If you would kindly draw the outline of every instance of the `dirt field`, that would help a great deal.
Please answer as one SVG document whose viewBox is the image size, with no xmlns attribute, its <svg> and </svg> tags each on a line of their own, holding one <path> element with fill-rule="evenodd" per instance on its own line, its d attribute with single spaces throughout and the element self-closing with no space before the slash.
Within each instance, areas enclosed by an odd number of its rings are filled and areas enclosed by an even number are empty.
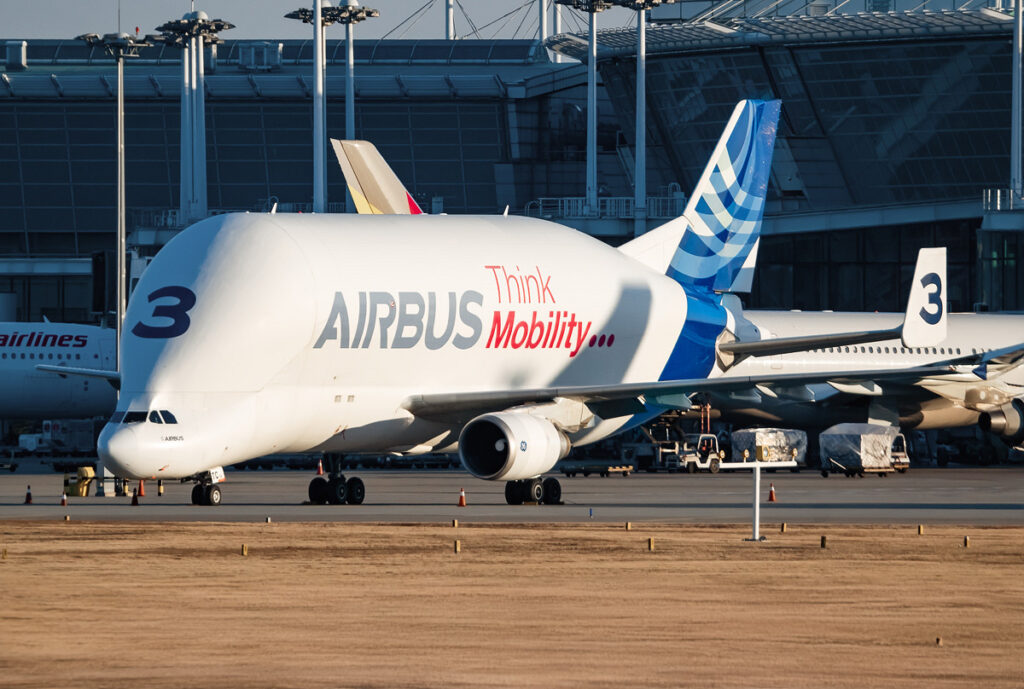
<svg viewBox="0 0 1024 689">
<path fill-rule="evenodd" d="M 672 687 L 1021 687 L 1024 683 L 1024 528 L 930 527 L 919 537 L 914 527 L 790 527 L 786 535 L 767 527 L 768 543 L 745 543 L 746 528 L 633 525 L 496 525 L 202 524 L 150 524 L 0 522 L 0 544 L 8 553 L 0 563 L 0 685 L 7 687 Z"/>
</svg>

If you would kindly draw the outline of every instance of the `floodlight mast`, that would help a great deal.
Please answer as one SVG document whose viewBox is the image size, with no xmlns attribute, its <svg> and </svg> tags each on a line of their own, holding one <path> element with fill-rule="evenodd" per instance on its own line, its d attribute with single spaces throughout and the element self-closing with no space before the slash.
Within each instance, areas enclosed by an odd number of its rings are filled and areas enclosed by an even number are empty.
<svg viewBox="0 0 1024 689">
<path fill-rule="evenodd" d="M 205 132 L 205 45 L 223 43 L 217 34 L 222 31 L 232 29 L 234 25 L 221 19 L 210 19 L 206 13 L 193 11 L 185 14 L 181 19 L 167 22 L 156 28 L 161 32 L 160 41 L 182 49 L 180 204 L 180 222 L 185 223 L 204 218 L 207 214 L 207 192 Z"/>
<path fill-rule="evenodd" d="M 354 25 L 369 18 L 379 17 L 379 11 L 371 8 L 360 7 L 357 0 L 347 0 L 347 5 L 333 9 L 331 20 L 345 25 L 346 33 L 346 89 L 345 100 L 346 114 L 345 118 L 346 126 L 346 139 L 355 139 L 355 108 L 354 45 Z M 346 190 L 346 211 L 350 213 L 355 212 L 355 206 L 350 194 Z"/>
<path fill-rule="evenodd" d="M 647 231 L 646 151 L 646 30 L 647 12 L 654 7 L 664 4 L 673 4 L 677 0 L 610 0 L 617 5 L 637 11 L 636 95 L 634 187 L 634 236 L 639 236 Z"/>
<path fill-rule="evenodd" d="M 326 208 L 326 106 L 324 86 L 326 68 L 324 28 L 335 23 L 346 24 L 347 57 L 346 102 L 346 138 L 354 138 L 354 48 L 353 25 L 366 19 L 380 16 L 378 10 L 359 6 L 357 0 L 348 0 L 346 5 L 333 7 L 328 0 L 315 0 L 313 9 L 303 7 L 286 14 L 284 18 L 295 19 L 314 26 L 314 102 L 313 106 L 314 122 L 314 181 L 313 212 L 324 212 Z M 347 208 L 350 212 L 354 209 L 349 199 Z"/>
<path fill-rule="evenodd" d="M 586 192 L 584 206 L 584 215 L 595 216 L 599 214 L 596 165 L 597 153 L 597 111 L 596 78 L 597 51 L 596 14 L 612 7 L 613 3 L 609 0 L 556 0 L 556 3 L 569 6 L 580 11 L 586 12 L 589 16 L 588 33 L 588 89 L 586 155 Z"/>
<path fill-rule="evenodd" d="M 1024 72 L 1024 50 L 1022 50 L 1022 34 L 1024 34 L 1024 12 L 1022 12 L 1022 0 L 1014 0 L 1014 20 L 1013 43 L 1011 128 L 1011 203 L 1016 203 L 1016 199 L 1024 198 L 1024 170 L 1022 170 L 1022 126 L 1022 96 L 1021 79 Z"/>
<path fill-rule="evenodd" d="M 125 183 L 124 132 L 124 98 L 123 65 L 125 57 L 137 57 L 139 49 L 153 45 L 149 36 L 141 40 L 127 33 L 110 33 L 101 37 L 97 34 L 89 33 L 75 37 L 91 46 L 101 46 L 107 53 L 115 58 L 117 66 L 117 240 L 117 281 L 116 300 L 116 370 L 121 373 L 121 340 L 126 301 L 126 272 L 125 268 L 126 248 L 126 206 Z"/>
</svg>

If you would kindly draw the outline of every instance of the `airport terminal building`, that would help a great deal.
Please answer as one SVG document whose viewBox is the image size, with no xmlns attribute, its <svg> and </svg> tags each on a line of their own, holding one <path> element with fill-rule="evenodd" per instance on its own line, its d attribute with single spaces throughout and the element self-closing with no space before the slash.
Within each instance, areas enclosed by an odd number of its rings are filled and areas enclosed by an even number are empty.
<svg viewBox="0 0 1024 689">
<path fill-rule="evenodd" d="M 768 212 L 750 306 L 850 310 L 902 310 L 918 247 L 948 246 L 951 309 L 1024 310 L 1024 281 L 1019 262 L 1024 243 L 1021 201 L 1009 193 L 1012 17 L 1004 11 L 984 10 L 892 12 L 652 22 L 647 31 L 648 223 L 653 228 L 679 212 L 734 104 L 741 98 L 781 98 L 784 106 L 770 183 Z M 598 141 L 599 216 L 580 213 L 585 177 L 586 67 L 576 62 L 555 63 L 544 44 L 525 40 L 358 41 L 356 45 L 356 135 L 375 143 L 426 211 L 454 213 L 525 213 L 550 217 L 619 244 L 634 235 L 632 201 L 636 41 L 632 29 L 599 32 L 600 110 Z M 77 41 L 11 41 L 0 77 L 0 251 L 1 319 L 95 321 L 91 256 L 115 246 L 115 66 L 101 50 Z M 308 41 L 227 41 L 207 56 L 206 103 L 209 210 L 306 210 L 312 198 L 312 44 Z M 152 255 L 178 228 L 180 49 L 158 44 L 128 62 L 125 73 L 128 231 L 140 255 Z M 328 42 L 328 136 L 344 133 L 344 44 Z M 584 60 L 585 40 L 565 34 L 547 40 L 547 49 Z M 329 164 L 328 193 L 332 211 L 343 206 L 344 184 L 337 167 Z"/>
</svg>

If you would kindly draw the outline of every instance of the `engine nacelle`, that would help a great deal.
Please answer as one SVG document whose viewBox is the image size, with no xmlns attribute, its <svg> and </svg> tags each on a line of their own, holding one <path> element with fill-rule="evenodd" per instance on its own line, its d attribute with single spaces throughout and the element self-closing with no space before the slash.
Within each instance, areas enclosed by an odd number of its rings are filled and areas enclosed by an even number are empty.
<svg viewBox="0 0 1024 689">
<path fill-rule="evenodd" d="M 475 477 L 491 480 L 516 480 L 536 477 L 553 468 L 557 461 L 567 455 L 571 447 L 569 439 L 548 420 L 525 412 L 499 412 L 481 415 L 469 422 L 462 430 L 459 441 L 459 455 L 464 468 Z"/>
<path fill-rule="evenodd" d="M 1014 440 L 1024 438 L 1024 400 L 1018 398 L 995 410 L 981 413 L 979 417 L 979 425 L 983 431 L 997 433 L 1009 439 Z"/>
</svg>

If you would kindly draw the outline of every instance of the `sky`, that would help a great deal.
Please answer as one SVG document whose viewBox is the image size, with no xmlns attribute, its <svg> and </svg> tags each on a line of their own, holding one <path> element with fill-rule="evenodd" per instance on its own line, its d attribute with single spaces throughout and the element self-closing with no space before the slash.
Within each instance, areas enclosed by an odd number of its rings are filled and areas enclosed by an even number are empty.
<svg viewBox="0 0 1024 689">
<path fill-rule="evenodd" d="M 183 0 L 22 0 L 0 0 L 3 18 L 0 22 L 0 39 L 69 38 L 88 32 L 103 34 L 117 31 L 119 5 L 121 30 L 131 32 L 138 26 L 142 34 L 154 32 L 156 26 L 168 20 L 179 18 L 191 9 L 191 2 Z M 224 39 L 276 39 L 307 38 L 313 29 L 297 21 L 284 19 L 283 15 L 303 5 L 312 6 L 312 0 L 202 0 L 196 2 L 196 8 L 207 12 L 211 18 L 220 18 L 235 24 L 236 28 L 221 34 Z M 362 23 L 356 29 L 356 38 L 380 38 L 391 32 L 388 38 L 444 38 L 445 0 L 368 0 L 360 3 L 379 10 L 381 16 Z M 536 37 L 538 17 L 537 0 L 457 0 L 455 12 L 456 34 L 464 37 L 472 31 L 465 15 L 480 29 L 482 38 Z M 635 12 L 617 7 L 598 14 L 598 29 L 635 25 Z M 586 31 L 585 15 L 577 15 L 577 21 L 565 17 L 573 11 L 563 7 L 563 31 Z M 328 29 L 328 38 L 343 38 L 343 31 L 337 27 Z M 420 8 L 425 8 L 417 20 L 398 26 Z"/>
</svg>

